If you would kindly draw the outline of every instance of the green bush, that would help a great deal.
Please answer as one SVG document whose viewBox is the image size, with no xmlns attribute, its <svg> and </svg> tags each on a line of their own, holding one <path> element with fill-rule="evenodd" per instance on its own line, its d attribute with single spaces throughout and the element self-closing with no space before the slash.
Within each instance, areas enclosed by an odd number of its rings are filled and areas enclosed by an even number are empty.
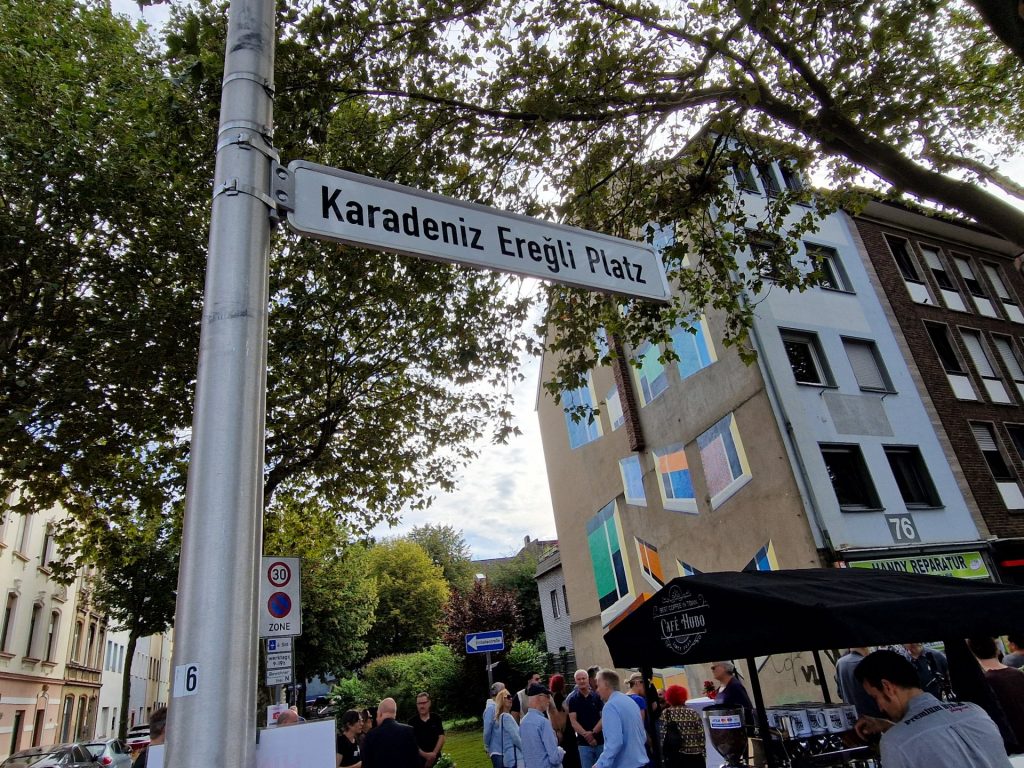
<svg viewBox="0 0 1024 768">
<path fill-rule="evenodd" d="M 548 669 L 548 658 L 546 652 L 531 641 L 523 640 L 514 642 L 508 652 L 506 659 L 508 666 L 514 674 L 514 679 L 517 683 L 521 681 L 525 682 L 529 673 L 535 671 L 546 677 Z"/>
<path fill-rule="evenodd" d="M 338 680 L 329 695 L 331 701 L 341 712 L 351 709 L 360 709 L 371 704 L 371 697 L 368 693 L 366 687 L 359 678 L 353 676 Z"/>
<path fill-rule="evenodd" d="M 416 653 L 385 656 L 370 662 L 363 671 L 362 683 L 369 700 L 374 704 L 381 699 L 389 696 L 395 699 L 398 706 L 399 719 L 405 721 L 415 713 L 415 696 L 422 691 L 428 692 L 432 698 L 434 711 L 441 715 L 456 711 L 460 690 L 461 669 L 457 659 L 447 646 L 436 645 L 427 650 Z"/>
</svg>

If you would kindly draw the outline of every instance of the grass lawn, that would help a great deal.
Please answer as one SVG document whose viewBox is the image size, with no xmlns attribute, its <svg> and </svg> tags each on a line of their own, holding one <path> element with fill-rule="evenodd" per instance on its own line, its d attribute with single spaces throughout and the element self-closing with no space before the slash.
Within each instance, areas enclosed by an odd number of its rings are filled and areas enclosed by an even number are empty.
<svg viewBox="0 0 1024 768">
<path fill-rule="evenodd" d="M 484 750 L 482 738 L 482 729 L 478 727 L 470 730 L 447 731 L 443 752 L 450 753 L 454 759 L 458 768 L 491 768 L 491 762 Z"/>
</svg>

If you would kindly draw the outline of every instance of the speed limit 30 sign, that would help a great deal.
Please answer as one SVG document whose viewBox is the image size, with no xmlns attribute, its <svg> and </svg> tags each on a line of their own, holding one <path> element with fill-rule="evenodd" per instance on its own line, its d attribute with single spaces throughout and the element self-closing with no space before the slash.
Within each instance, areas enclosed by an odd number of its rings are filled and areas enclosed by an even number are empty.
<svg viewBox="0 0 1024 768">
<path fill-rule="evenodd" d="M 300 562 L 299 558 L 263 557 L 261 569 L 261 591 L 259 611 L 260 627 L 260 637 L 285 637 L 301 635 L 301 611 Z"/>
</svg>

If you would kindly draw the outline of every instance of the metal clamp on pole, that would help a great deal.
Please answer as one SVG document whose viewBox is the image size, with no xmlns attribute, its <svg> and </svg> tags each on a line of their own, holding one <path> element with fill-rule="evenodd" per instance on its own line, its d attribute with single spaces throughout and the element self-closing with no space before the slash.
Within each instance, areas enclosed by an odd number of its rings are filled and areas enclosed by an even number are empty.
<svg viewBox="0 0 1024 768">
<path fill-rule="evenodd" d="M 216 149 L 217 153 L 227 146 L 236 146 L 242 149 L 258 151 L 275 163 L 279 163 L 280 157 L 277 151 L 267 139 L 265 134 L 257 131 L 255 135 L 240 132 L 232 137 L 226 136 L 218 142 Z M 258 141 L 253 140 L 258 136 Z"/>
<path fill-rule="evenodd" d="M 270 188 L 275 207 L 271 209 L 271 220 L 275 225 L 281 222 L 287 212 L 292 212 L 296 209 L 294 200 L 295 194 L 294 176 L 287 168 L 275 160 L 272 164 L 271 171 L 271 181 Z"/>
<path fill-rule="evenodd" d="M 245 80 L 253 82 L 262 87 L 268 97 L 273 99 L 275 95 L 275 89 L 273 83 L 267 79 L 255 73 L 242 71 L 238 71 L 229 74 L 224 77 L 222 81 L 222 86 L 226 86 L 229 83 L 236 80 Z"/>
<path fill-rule="evenodd" d="M 243 194 L 249 195 L 261 201 L 265 204 L 272 210 L 277 209 L 277 204 L 272 198 L 261 191 L 251 186 L 239 184 L 237 179 L 233 179 L 229 182 L 226 182 L 216 189 L 213 195 L 214 199 L 222 194 L 232 195 Z"/>
</svg>

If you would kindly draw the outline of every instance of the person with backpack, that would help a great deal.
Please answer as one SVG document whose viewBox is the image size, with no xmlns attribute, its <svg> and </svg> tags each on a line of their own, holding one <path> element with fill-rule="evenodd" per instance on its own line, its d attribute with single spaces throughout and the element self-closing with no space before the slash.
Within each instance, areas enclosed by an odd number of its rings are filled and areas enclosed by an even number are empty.
<svg viewBox="0 0 1024 768">
<path fill-rule="evenodd" d="M 705 737 L 704 728 L 698 713 L 685 705 L 689 697 L 687 689 L 680 685 L 670 685 L 665 691 L 665 699 L 667 706 L 661 714 L 663 723 L 661 751 L 664 768 L 703 768 L 706 764 Z"/>
</svg>

